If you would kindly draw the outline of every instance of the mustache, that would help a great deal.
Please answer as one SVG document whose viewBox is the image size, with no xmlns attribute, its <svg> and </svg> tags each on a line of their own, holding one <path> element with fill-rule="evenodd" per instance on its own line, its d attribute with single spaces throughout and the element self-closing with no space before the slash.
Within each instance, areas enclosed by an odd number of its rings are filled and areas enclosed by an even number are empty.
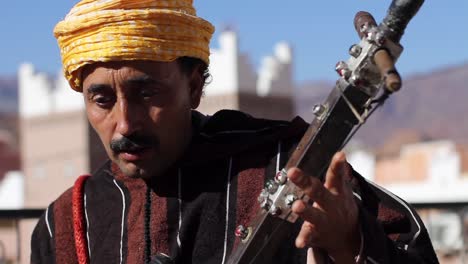
<svg viewBox="0 0 468 264">
<path fill-rule="evenodd" d="M 111 140 L 110 145 L 111 150 L 117 153 L 124 152 L 135 152 L 144 149 L 158 146 L 159 142 L 157 138 L 152 136 L 144 135 L 131 135 L 129 136 L 124 136 L 118 139 Z"/>
</svg>

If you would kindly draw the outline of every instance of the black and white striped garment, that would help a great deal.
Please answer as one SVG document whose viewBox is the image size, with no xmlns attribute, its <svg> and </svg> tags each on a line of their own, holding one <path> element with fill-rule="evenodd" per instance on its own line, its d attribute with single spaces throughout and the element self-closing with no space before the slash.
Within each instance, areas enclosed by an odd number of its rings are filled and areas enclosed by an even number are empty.
<svg viewBox="0 0 468 264">
<path fill-rule="evenodd" d="M 90 263 L 145 263 L 145 248 L 149 248 L 151 255 L 162 254 L 169 256 L 177 263 L 226 264 L 230 254 L 239 241 L 234 235 L 236 227 L 241 224 L 247 225 L 259 208 L 257 198 L 266 180 L 272 178 L 285 164 L 290 154 L 309 125 L 298 117 L 290 122 L 256 119 L 240 112 L 223 110 L 208 118 L 194 111 L 194 126 L 196 133 L 186 155 L 159 180 L 147 184 L 143 180 L 125 178 L 116 166 L 109 161 L 86 181 L 84 192 L 84 217 L 86 221 L 86 233 Z M 362 239 L 359 263 L 437 263 L 437 259 L 425 228 L 415 211 L 404 201 L 355 173 L 350 181 L 360 208 Z M 31 263 L 78 263 L 73 235 L 73 221 L 71 209 L 72 191 L 68 190 L 49 206 L 37 225 L 32 237 L 32 248 Z M 294 241 L 300 227 L 300 222 L 296 224 L 285 224 L 284 228 L 291 234 L 274 259 L 274 263 L 307 263 L 307 251 L 294 248 Z"/>
</svg>

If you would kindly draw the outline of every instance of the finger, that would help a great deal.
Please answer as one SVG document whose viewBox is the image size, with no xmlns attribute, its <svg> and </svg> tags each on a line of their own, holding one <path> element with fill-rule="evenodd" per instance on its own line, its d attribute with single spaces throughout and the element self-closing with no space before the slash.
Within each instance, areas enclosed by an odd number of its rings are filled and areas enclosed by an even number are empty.
<svg viewBox="0 0 468 264">
<path fill-rule="evenodd" d="M 293 203 L 292 208 L 291 208 L 293 212 L 300 216 L 303 220 L 311 223 L 315 226 L 319 227 L 324 225 L 326 221 L 326 216 L 324 212 L 324 211 L 318 208 L 310 206 L 307 206 L 304 201 L 300 200 L 298 200 Z"/>
<path fill-rule="evenodd" d="M 309 248 L 307 252 L 307 264 L 325 264 L 327 263 L 326 256 L 326 252 L 316 247 L 312 248 Z"/>
<path fill-rule="evenodd" d="M 314 242 L 318 237 L 318 233 L 317 230 L 314 225 L 308 222 L 304 222 L 299 233 L 297 237 L 296 236 L 295 244 L 297 248 L 303 248 L 311 246 L 313 246 Z"/>
<path fill-rule="evenodd" d="M 333 157 L 327 172 L 324 185 L 328 189 L 333 193 L 337 194 L 343 192 L 346 188 L 346 184 L 345 179 L 351 176 L 351 169 L 348 163 L 347 163 L 345 154 L 342 152 L 337 152 Z"/>
<path fill-rule="evenodd" d="M 332 194 L 329 190 L 327 190 L 319 179 L 305 175 L 300 169 L 296 168 L 291 168 L 288 172 L 288 176 L 290 180 L 304 192 L 310 199 L 318 204 L 324 208 L 328 208 L 328 206 L 333 206 L 334 198 Z"/>
<path fill-rule="evenodd" d="M 287 177 L 298 187 L 304 190 L 305 189 L 309 186 L 311 185 L 311 183 L 312 177 L 308 176 L 305 175 L 301 169 L 294 167 L 292 168 L 290 168 L 287 173 Z"/>
</svg>

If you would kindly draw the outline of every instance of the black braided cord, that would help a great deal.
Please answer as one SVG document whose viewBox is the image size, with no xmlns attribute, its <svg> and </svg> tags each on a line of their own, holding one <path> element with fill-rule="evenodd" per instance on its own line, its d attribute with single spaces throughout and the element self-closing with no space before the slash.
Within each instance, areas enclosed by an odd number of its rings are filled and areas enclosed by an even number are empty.
<svg viewBox="0 0 468 264">
<path fill-rule="evenodd" d="M 145 212 L 144 234 L 145 244 L 145 252 L 144 250 L 145 258 L 145 264 L 149 264 L 151 260 L 151 242 L 150 231 L 151 211 L 151 188 L 147 187 L 146 193 Z"/>
</svg>

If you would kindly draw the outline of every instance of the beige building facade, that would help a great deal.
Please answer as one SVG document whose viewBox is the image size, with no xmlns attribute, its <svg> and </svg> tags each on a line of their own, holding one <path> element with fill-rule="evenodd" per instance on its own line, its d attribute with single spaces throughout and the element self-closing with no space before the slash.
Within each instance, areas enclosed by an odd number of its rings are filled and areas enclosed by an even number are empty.
<svg viewBox="0 0 468 264">
<path fill-rule="evenodd" d="M 24 177 L 24 208 L 45 208 L 64 191 L 72 186 L 77 177 L 82 174 L 90 173 L 103 160 L 101 144 L 96 144 L 95 134 L 91 132 L 83 107 L 82 95 L 71 90 L 66 82 L 61 77 L 54 81 L 40 73 L 36 73 L 31 65 L 22 65 L 18 72 L 19 85 L 20 147 L 22 170 Z M 29 263 L 30 247 L 30 238 L 37 219 L 19 221 L 19 233 L 20 263 Z M 17 242 L 9 244 L 8 249 Z"/>
<path fill-rule="evenodd" d="M 349 151 L 348 158 L 354 169 L 370 180 L 386 188 L 406 201 L 415 205 L 428 230 L 441 263 L 465 263 L 468 259 L 468 171 L 465 164 L 467 154 L 462 147 L 449 140 L 439 140 L 414 143 L 403 145 L 398 152 L 379 156 L 367 151 L 356 149 Z"/>
</svg>

